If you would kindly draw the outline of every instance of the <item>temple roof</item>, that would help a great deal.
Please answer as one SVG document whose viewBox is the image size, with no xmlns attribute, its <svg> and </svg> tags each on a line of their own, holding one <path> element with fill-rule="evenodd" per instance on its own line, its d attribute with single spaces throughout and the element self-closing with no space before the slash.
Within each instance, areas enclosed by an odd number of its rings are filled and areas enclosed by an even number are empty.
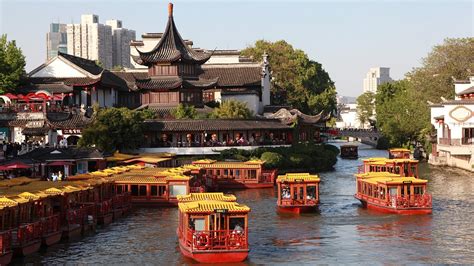
<svg viewBox="0 0 474 266">
<path fill-rule="evenodd" d="M 262 69 L 260 64 L 254 64 L 256 63 L 252 64 L 207 64 L 202 66 L 202 73 L 198 76 L 201 78 L 210 79 L 219 78 L 216 86 L 223 87 L 238 87 L 261 86 L 261 75 Z"/>
<path fill-rule="evenodd" d="M 204 89 L 212 87 L 216 85 L 217 79 L 210 80 L 206 79 L 184 79 L 180 77 L 153 77 L 146 79 L 135 79 L 135 89 L 145 89 L 154 90 L 152 89 L 161 90 L 170 90 L 180 88 L 199 88 Z"/>
<path fill-rule="evenodd" d="M 191 120 L 184 119 L 174 120 L 157 120 L 147 120 L 144 122 L 146 129 L 157 131 L 175 131 L 179 132 L 202 131 L 233 130 L 259 130 L 272 129 L 293 130 L 290 126 L 286 125 L 275 119 L 244 119 L 240 120 L 234 119 L 209 119 L 201 120 L 197 119 Z"/>
<path fill-rule="evenodd" d="M 158 44 L 149 52 L 142 52 L 137 49 L 139 56 L 132 58 L 139 64 L 144 65 L 148 65 L 156 63 L 168 63 L 180 61 L 197 64 L 203 64 L 209 59 L 211 55 L 210 53 L 200 52 L 193 49 L 187 45 L 180 35 L 176 27 L 173 16 L 173 4 L 170 3 L 168 7 L 169 9 L 169 16 L 166 28 Z"/>
</svg>

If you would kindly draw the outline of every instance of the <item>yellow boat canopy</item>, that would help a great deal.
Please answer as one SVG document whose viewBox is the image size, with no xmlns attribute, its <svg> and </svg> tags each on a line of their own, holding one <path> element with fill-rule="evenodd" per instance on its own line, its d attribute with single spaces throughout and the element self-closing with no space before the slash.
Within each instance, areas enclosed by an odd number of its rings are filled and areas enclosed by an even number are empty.
<svg viewBox="0 0 474 266">
<path fill-rule="evenodd" d="M 224 212 L 236 213 L 240 212 L 247 213 L 251 210 L 248 206 L 240 204 L 236 202 L 229 202 L 210 200 L 201 200 L 203 201 L 184 202 L 178 203 L 179 210 L 184 213 L 206 213 L 221 212 L 226 213 Z"/>
<path fill-rule="evenodd" d="M 396 174 L 391 173 L 387 172 L 367 172 L 369 173 L 357 174 L 355 175 L 357 178 L 362 180 L 365 182 L 372 184 L 388 184 L 392 185 L 409 183 L 418 184 L 426 184 L 427 180 L 417 178 L 413 177 L 402 177 Z"/>
<path fill-rule="evenodd" d="M 277 182 L 281 183 L 286 182 L 307 182 L 305 183 L 314 182 L 320 182 L 320 179 L 318 175 L 312 175 L 308 173 L 288 173 L 284 175 L 279 175 L 276 181 Z"/>
<path fill-rule="evenodd" d="M 178 202 L 185 202 L 200 201 L 204 201 L 209 200 L 216 201 L 235 202 L 237 198 L 233 195 L 225 195 L 224 193 L 220 192 L 216 192 L 214 193 L 191 193 L 187 195 L 179 195 L 177 196 Z"/>
<path fill-rule="evenodd" d="M 0 197 L 0 209 L 2 209 L 6 207 L 13 207 L 19 204 L 13 200 L 10 199 L 6 197 Z"/>
</svg>

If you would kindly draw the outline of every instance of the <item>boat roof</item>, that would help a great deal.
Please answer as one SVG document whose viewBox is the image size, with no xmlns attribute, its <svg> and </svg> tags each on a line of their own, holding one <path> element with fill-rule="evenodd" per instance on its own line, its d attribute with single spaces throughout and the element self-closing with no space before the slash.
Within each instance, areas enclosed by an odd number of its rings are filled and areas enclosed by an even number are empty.
<svg viewBox="0 0 474 266">
<path fill-rule="evenodd" d="M 224 193 L 220 192 L 215 192 L 213 193 L 191 193 L 187 195 L 179 195 L 177 196 L 178 202 L 183 202 L 202 201 L 209 200 L 218 201 L 235 202 L 237 198 L 233 195 L 225 195 Z"/>
<path fill-rule="evenodd" d="M 202 200 L 200 201 L 186 202 L 182 202 L 178 203 L 179 211 L 186 213 L 209 213 L 216 212 L 220 211 L 233 213 L 240 212 L 248 213 L 251 210 L 248 206 L 234 202 L 229 202 L 213 200 Z"/>
<path fill-rule="evenodd" d="M 392 162 L 399 163 L 416 163 L 420 162 L 418 160 L 403 158 L 397 158 L 392 159 L 381 157 L 375 157 L 373 158 L 368 158 L 363 160 L 364 163 L 379 164 L 384 164 Z"/>
<path fill-rule="evenodd" d="M 387 184 L 401 184 L 406 183 L 423 184 L 427 183 L 427 180 L 417 178 L 413 177 L 402 177 L 396 174 L 391 173 L 387 172 L 370 172 L 366 173 L 360 174 L 356 174 L 357 179 L 361 179 L 365 182 L 372 184 L 380 184 L 378 183 Z"/>
<path fill-rule="evenodd" d="M 288 173 L 284 175 L 279 175 L 276 181 L 279 182 L 319 182 L 320 180 L 319 176 L 317 175 L 312 175 L 308 173 Z"/>
<path fill-rule="evenodd" d="M 202 160 L 193 161 L 192 164 L 197 165 L 198 165 L 203 168 L 253 168 L 257 169 L 262 167 L 261 166 L 265 163 L 265 161 L 261 160 L 251 160 L 244 162 L 239 162 L 219 161 L 207 159 L 204 159 Z"/>
<path fill-rule="evenodd" d="M 390 152 L 410 152 L 410 150 L 405 148 L 392 148 L 394 149 L 389 149 Z"/>
<path fill-rule="evenodd" d="M 19 204 L 17 202 L 6 197 L 0 197 L 0 210 L 7 207 L 13 207 Z"/>
</svg>

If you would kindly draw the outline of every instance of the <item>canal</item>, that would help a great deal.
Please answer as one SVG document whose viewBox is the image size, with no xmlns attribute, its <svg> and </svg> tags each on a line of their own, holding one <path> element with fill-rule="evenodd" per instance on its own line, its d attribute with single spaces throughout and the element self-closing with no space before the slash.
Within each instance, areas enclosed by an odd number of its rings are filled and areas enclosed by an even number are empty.
<svg viewBox="0 0 474 266">
<path fill-rule="evenodd" d="M 275 197 L 273 189 L 235 191 L 238 202 L 248 204 L 252 210 L 249 223 L 251 252 L 248 259 L 244 264 L 306 263 L 317 264 L 377 263 L 392 264 L 420 263 L 425 264 L 474 264 L 474 174 L 455 169 L 434 167 L 424 164 L 420 167 L 422 176 L 430 181 L 429 188 L 433 196 L 433 214 L 424 216 L 402 216 L 382 214 L 360 208 L 360 203 L 353 198 L 355 187 L 354 174 L 360 161 L 339 159 L 334 171 L 321 173 L 321 198 L 320 213 L 295 216 L 277 214 L 275 210 Z M 170 265 L 194 263 L 182 257 L 179 251 L 175 230 L 177 225 L 177 208 L 158 209 L 152 208 L 139 208 L 129 215 L 92 235 L 71 243 L 64 242 L 26 259 L 13 261 L 17 264 L 27 263 L 62 264 L 66 263 L 79 264 L 163 264 Z M 387 156 L 387 152 L 370 149 L 359 149 L 360 158 Z"/>
</svg>

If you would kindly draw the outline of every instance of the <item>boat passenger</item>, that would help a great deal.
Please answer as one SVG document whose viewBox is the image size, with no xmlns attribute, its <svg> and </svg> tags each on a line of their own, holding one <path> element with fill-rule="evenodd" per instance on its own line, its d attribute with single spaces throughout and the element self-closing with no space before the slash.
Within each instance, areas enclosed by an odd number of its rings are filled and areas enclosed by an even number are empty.
<svg viewBox="0 0 474 266">
<path fill-rule="evenodd" d="M 234 228 L 233 233 L 236 234 L 242 234 L 243 230 L 242 226 L 241 226 L 238 222 Z"/>
</svg>

